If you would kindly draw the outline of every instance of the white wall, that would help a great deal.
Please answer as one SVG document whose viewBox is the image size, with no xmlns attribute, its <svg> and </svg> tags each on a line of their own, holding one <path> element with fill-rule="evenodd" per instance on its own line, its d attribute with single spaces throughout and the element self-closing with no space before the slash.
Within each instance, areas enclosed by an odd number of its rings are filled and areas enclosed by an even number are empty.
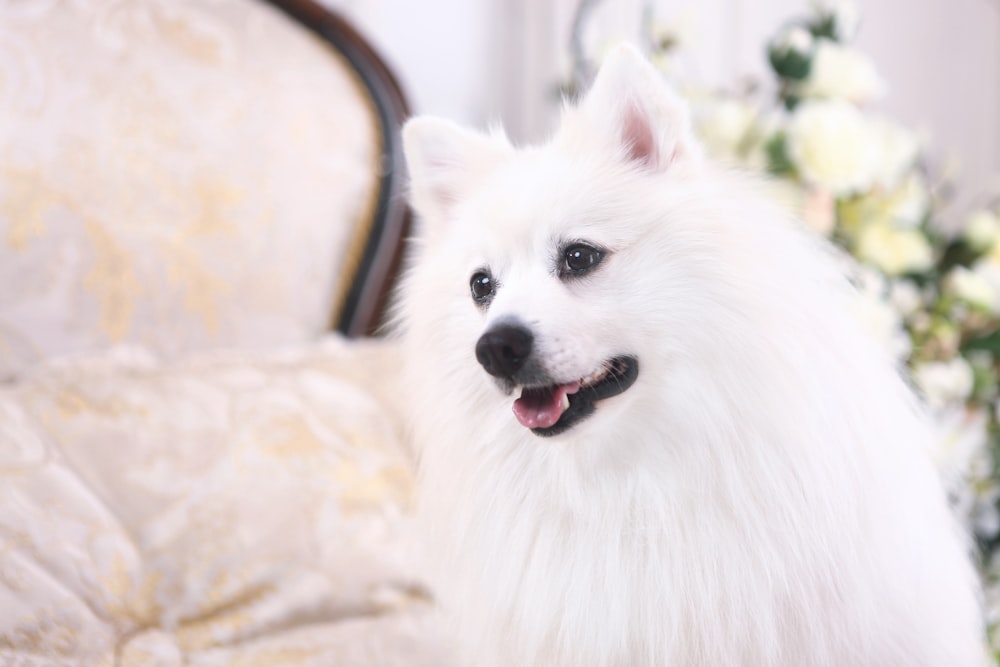
<svg viewBox="0 0 1000 667">
<path fill-rule="evenodd" d="M 574 0 L 323 0 L 344 12 L 375 42 L 402 79 L 418 112 L 438 114 L 481 127 L 501 118 L 514 138 L 531 141 L 542 136 L 553 120 L 551 85 L 567 70 L 567 41 Z M 954 157 L 961 163 L 963 191 L 969 197 L 988 188 L 1000 194 L 1000 0 L 859 0 L 863 20 L 856 44 L 872 56 L 890 91 L 879 107 L 910 126 L 927 130 L 936 158 Z M 766 76 L 763 43 L 784 21 L 809 12 L 810 0 L 653 0 L 657 15 L 687 24 L 692 39 L 682 63 L 687 74 L 711 85 L 727 87 L 744 75 Z M 587 37 L 592 44 L 638 34 L 643 0 L 605 0 L 596 11 Z"/>
<path fill-rule="evenodd" d="M 965 193 L 971 195 L 989 188 L 996 195 L 1000 194 L 1000 82 L 1000 0 L 937 0 L 908 3 L 904 0 L 881 0 L 864 3 L 865 19 L 857 44 L 872 54 L 890 88 L 887 98 L 882 105 L 891 115 L 913 126 L 924 126 L 929 130 L 933 146 L 943 153 L 953 151 L 960 164 Z"/>
<path fill-rule="evenodd" d="M 500 91 L 487 82 L 500 76 L 500 60 L 493 56 L 503 50 L 494 15 L 500 13 L 504 0 L 320 0 L 325 4 L 345 14 L 365 36 L 369 38 L 399 78 L 415 112 L 442 115 L 464 123 L 482 124 L 486 118 L 499 117 Z"/>
</svg>

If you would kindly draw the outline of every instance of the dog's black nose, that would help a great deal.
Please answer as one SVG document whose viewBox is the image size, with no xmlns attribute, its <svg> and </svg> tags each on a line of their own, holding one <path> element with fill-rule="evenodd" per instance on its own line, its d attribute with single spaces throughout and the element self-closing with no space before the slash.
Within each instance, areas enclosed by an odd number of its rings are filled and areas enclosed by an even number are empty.
<svg viewBox="0 0 1000 667">
<path fill-rule="evenodd" d="M 506 323 L 496 325 L 481 336 L 476 345 L 476 358 L 487 372 L 493 376 L 511 378 L 523 365 L 525 361 L 531 354 L 533 339 L 531 332 L 522 326 L 515 324 Z"/>
</svg>

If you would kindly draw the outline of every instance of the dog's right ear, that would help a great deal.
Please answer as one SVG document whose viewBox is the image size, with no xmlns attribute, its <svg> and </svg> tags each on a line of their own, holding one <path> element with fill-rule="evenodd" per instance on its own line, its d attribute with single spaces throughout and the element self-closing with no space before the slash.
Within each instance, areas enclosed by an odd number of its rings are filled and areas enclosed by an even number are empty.
<svg viewBox="0 0 1000 667">
<path fill-rule="evenodd" d="M 580 104 L 580 110 L 590 127 L 591 135 L 605 140 L 605 147 L 618 152 L 627 162 L 656 173 L 696 166 L 701 159 L 701 149 L 692 132 L 687 104 L 667 85 L 662 76 L 634 47 L 624 44 L 613 49 L 606 58 L 591 87 Z"/>
<path fill-rule="evenodd" d="M 454 205 L 464 197 L 483 174 L 494 167 L 512 148 L 503 136 L 481 134 L 463 128 L 447 120 L 431 117 L 416 117 L 406 122 L 402 130 L 403 146 L 410 178 L 410 196 L 412 206 L 428 225 L 439 225 L 452 217 Z"/>
</svg>

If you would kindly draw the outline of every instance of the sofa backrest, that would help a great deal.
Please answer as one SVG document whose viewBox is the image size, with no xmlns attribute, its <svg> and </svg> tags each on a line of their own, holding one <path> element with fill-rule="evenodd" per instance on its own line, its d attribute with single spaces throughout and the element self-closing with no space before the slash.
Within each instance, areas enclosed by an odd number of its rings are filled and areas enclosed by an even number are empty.
<svg viewBox="0 0 1000 667">
<path fill-rule="evenodd" d="M 394 85 L 379 61 L 351 30 L 308 0 L 172 0 L 168 2 L 104 3 L 18 3 L 0 10 L 0 294 L 0 378 L 42 359 L 98 349 L 125 342 L 139 344 L 166 358 L 212 347 L 256 348 L 311 339 L 335 325 L 352 334 L 368 331 L 378 313 L 363 289 L 381 291 L 404 223 L 396 206 L 397 128 L 405 107 L 396 87 L 390 105 L 378 93 L 378 86 Z"/>
</svg>

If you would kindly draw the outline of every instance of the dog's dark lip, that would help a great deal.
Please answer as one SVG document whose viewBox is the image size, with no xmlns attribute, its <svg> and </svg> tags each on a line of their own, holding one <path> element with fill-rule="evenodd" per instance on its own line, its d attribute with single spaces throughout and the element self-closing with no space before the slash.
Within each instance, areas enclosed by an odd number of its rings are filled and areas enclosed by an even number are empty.
<svg viewBox="0 0 1000 667">
<path fill-rule="evenodd" d="M 614 358 L 605 363 L 610 372 L 598 382 L 592 385 L 581 386 L 577 392 L 568 395 L 569 405 L 556 423 L 549 427 L 530 429 L 534 434 L 543 437 L 550 437 L 563 433 L 594 412 L 596 402 L 608 398 L 621 394 L 631 387 L 637 379 L 639 371 L 639 363 L 636 357 L 628 355 Z"/>
</svg>

